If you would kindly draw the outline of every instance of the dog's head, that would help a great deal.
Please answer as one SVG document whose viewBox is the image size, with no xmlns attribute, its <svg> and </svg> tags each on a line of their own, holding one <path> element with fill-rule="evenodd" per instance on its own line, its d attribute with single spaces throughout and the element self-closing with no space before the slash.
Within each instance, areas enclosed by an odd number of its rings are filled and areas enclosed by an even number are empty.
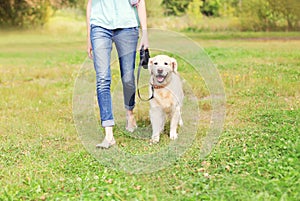
<svg viewBox="0 0 300 201">
<path fill-rule="evenodd" d="M 152 76 L 153 80 L 153 84 L 160 86 L 165 85 L 166 85 L 170 82 L 172 73 L 177 73 L 177 62 L 175 59 L 165 55 L 158 55 L 154 57 L 149 59 L 149 61 L 148 65 L 150 73 Z"/>
</svg>

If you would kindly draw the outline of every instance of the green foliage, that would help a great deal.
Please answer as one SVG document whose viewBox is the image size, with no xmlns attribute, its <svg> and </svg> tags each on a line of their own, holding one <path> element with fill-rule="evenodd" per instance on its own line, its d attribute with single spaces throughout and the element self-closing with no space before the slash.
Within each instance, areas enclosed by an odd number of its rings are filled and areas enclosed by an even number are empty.
<svg viewBox="0 0 300 201">
<path fill-rule="evenodd" d="M 266 31 L 275 30 L 284 30 L 291 31 L 296 30 L 294 31 L 300 30 L 299 24 L 300 20 L 300 8 L 298 0 L 289 0 L 285 1 L 281 0 L 250 0 L 243 2 L 242 7 L 241 19 L 242 23 L 242 29 L 245 30 L 255 30 L 253 31 L 262 30 Z"/>
<path fill-rule="evenodd" d="M 203 14 L 207 16 L 219 16 L 219 12 L 221 5 L 221 4 L 220 0 L 203 0 L 203 5 L 202 10 L 201 8 Z"/>
<path fill-rule="evenodd" d="M 162 3 L 162 5 L 165 11 L 164 10 L 166 16 L 173 15 L 178 16 L 183 14 L 185 13 L 190 1 L 188 0 L 163 0 Z"/>
<path fill-rule="evenodd" d="M 185 27 L 182 29 L 197 30 L 208 30 L 210 26 L 217 27 L 213 30 L 231 30 L 254 31 L 300 31 L 300 9 L 299 0 L 194 0 L 190 1 L 186 0 L 146 0 L 148 17 L 158 19 L 165 17 L 169 18 L 167 23 L 169 27 Z M 79 12 L 77 14 L 81 15 L 85 13 L 86 5 L 87 0 L 0 0 L 0 27 L 24 27 L 39 26 L 45 24 L 57 9 L 68 8 L 72 8 Z M 221 26 L 218 23 L 214 25 L 208 24 L 211 20 L 208 18 L 217 18 L 221 21 L 227 18 L 227 22 Z M 158 22 L 152 27 L 159 27 Z M 165 19 L 159 22 L 163 24 Z"/>
<path fill-rule="evenodd" d="M 87 0 L 63 0 L 66 2 L 63 4 L 61 4 L 65 7 L 69 7 L 76 8 L 80 9 L 80 10 L 85 12 L 86 8 Z"/>
<path fill-rule="evenodd" d="M 216 17 L 221 15 L 221 13 L 226 14 L 227 11 L 228 12 L 232 12 L 233 8 L 235 8 L 239 1 L 242 1 L 240 0 L 200 0 L 198 1 L 201 2 L 200 8 L 201 6 L 201 11 L 202 15 L 211 16 L 212 16 Z M 174 15 L 179 16 L 177 15 L 187 14 L 187 12 L 190 12 L 189 6 L 196 6 L 194 1 L 188 1 L 174 0 L 176 1 L 170 0 L 163 0 L 162 3 L 166 15 Z M 199 8 L 194 8 L 197 9 Z"/>
<path fill-rule="evenodd" d="M 215 17 L 225 17 L 238 18 L 241 24 L 240 29 L 247 31 L 270 31 L 275 30 L 296 31 L 300 31 L 300 9 L 299 0 L 225 0 L 201 0 L 202 4 L 200 5 L 202 16 Z M 166 15 L 173 15 L 177 16 L 186 14 L 192 22 L 188 22 L 188 24 L 193 24 L 200 19 L 195 13 L 198 9 L 198 5 L 195 4 L 195 1 L 179 1 L 163 0 L 162 3 Z M 195 16 L 195 20 L 191 18 Z"/>
<path fill-rule="evenodd" d="M 239 14 L 242 3 L 242 0 L 220 0 L 220 3 L 221 5 L 219 9 L 219 15 L 225 17 L 227 17 L 238 16 Z"/>
<path fill-rule="evenodd" d="M 201 7 L 203 3 L 201 0 L 192 0 L 189 4 L 187 10 L 187 15 L 189 19 L 190 25 L 190 27 L 193 27 L 197 25 L 202 18 Z"/>
<path fill-rule="evenodd" d="M 284 0 L 286 1 L 278 0 L 267 0 L 268 4 L 269 4 L 272 15 L 273 16 L 274 16 L 275 25 L 279 24 L 278 23 L 278 21 L 285 21 L 285 23 L 287 26 L 287 30 L 294 30 L 298 24 L 298 23 L 300 19 L 300 5 L 298 0 Z"/>
<path fill-rule="evenodd" d="M 153 17 L 157 18 L 158 17 L 162 17 L 164 13 L 163 8 L 161 5 L 162 5 L 162 0 L 146 0 L 146 4 L 147 14 L 148 17 Z"/>
<path fill-rule="evenodd" d="M 21 28 L 35 26 L 39 26 L 45 24 L 53 14 L 56 9 L 66 7 L 84 7 L 85 0 L 38 0 L 40 1 L 34 0 L 0 0 L 0 26 L 5 27 L 16 27 Z"/>
<path fill-rule="evenodd" d="M 52 13 L 52 9 L 49 0 L 42 0 L 38 2 L 38 3 L 34 1 L 16 0 L 6 1 L 8 0 L 0 0 L 1 7 L 0 10 L 0 26 L 4 26 L 25 27 L 32 26 L 41 25 L 47 21 L 51 15 Z"/>
</svg>

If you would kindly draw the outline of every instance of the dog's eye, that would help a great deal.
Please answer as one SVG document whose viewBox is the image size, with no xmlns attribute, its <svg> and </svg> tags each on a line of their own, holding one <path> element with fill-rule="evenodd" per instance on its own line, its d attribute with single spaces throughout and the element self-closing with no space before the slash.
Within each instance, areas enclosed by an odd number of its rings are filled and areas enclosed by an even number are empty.
<svg viewBox="0 0 300 201">
<path fill-rule="evenodd" d="M 158 62 L 154 62 L 154 65 L 158 65 Z"/>
<path fill-rule="evenodd" d="M 166 63 L 165 61 L 164 65 L 168 65 L 167 61 Z"/>
</svg>

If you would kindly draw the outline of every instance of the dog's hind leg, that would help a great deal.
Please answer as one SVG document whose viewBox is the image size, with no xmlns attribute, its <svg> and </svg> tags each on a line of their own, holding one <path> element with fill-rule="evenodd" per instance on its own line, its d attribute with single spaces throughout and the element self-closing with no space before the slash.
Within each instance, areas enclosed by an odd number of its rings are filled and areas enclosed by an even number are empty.
<svg viewBox="0 0 300 201">
<path fill-rule="evenodd" d="M 177 130 L 178 124 L 182 123 L 181 115 L 180 111 L 180 107 L 178 106 L 176 106 L 176 107 L 172 114 L 170 129 L 170 139 L 174 140 L 178 138 Z"/>
<path fill-rule="evenodd" d="M 150 109 L 150 118 L 152 126 L 152 133 L 151 142 L 154 143 L 158 143 L 160 138 L 160 134 L 163 129 L 164 129 L 165 119 L 165 114 L 162 109 L 158 107 L 155 107 Z"/>
</svg>

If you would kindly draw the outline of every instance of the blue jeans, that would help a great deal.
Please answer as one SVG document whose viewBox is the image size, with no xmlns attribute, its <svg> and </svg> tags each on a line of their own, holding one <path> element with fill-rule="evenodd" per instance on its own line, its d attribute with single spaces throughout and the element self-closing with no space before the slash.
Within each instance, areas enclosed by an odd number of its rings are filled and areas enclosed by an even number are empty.
<svg viewBox="0 0 300 201">
<path fill-rule="evenodd" d="M 111 84 L 111 75 L 110 64 L 112 47 L 112 43 L 116 43 L 115 44 L 118 54 L 123 87 L 124 105 L 127 110 L 133 110 L 135 103 L 135 80 L 134 73 L 135 65 L 136 51 L 138 40 L 138 36 L 139 32 L 137 27 L 109 30 L 99 26 L 91 25 L 91 40 L 93 51 L 93 57 L 94 67 L 96 74 L 96 84 L 98 103 L 100 110 L 100 114 L 102 125 L 103 127 L 114 126 L 114 121 L 112 109 L 112 103 L 110 86 Z"/>
</svg>

